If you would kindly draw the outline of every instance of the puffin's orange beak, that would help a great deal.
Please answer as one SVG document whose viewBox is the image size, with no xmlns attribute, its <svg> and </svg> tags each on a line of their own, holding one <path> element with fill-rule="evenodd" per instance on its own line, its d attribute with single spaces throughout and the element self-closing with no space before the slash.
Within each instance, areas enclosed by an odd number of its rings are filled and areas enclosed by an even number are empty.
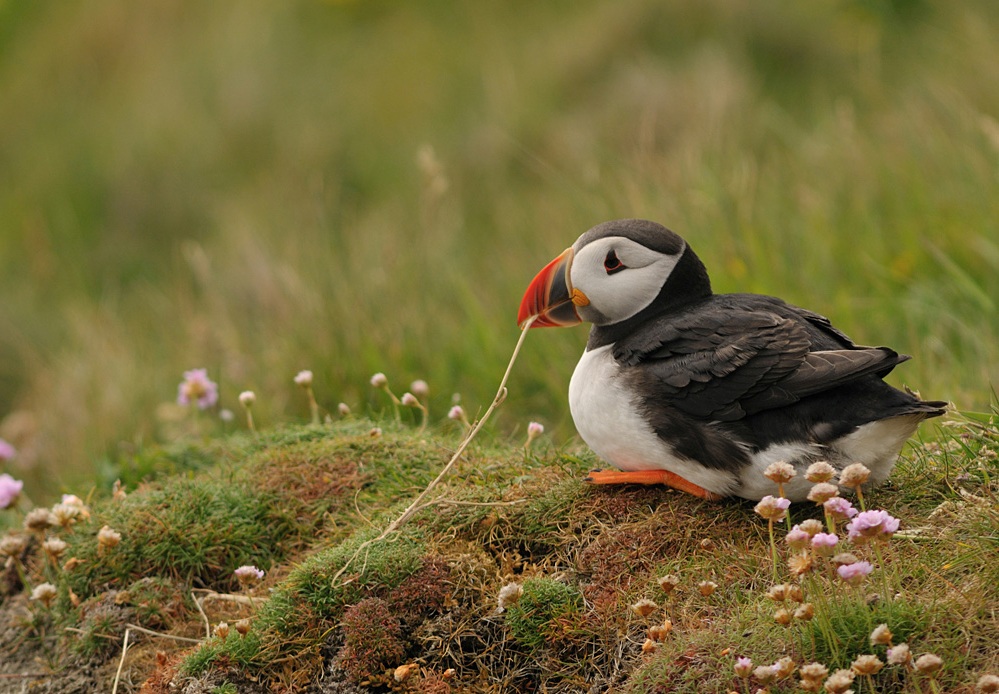
<svg viewBox="0 0 999 694">
<path fill-rule="evenodd" d="M 582 293 L 572 289 L 569 278 L 569 274 L 574 253 L 570 247 L 543 268 L 530 283 L 523 297 L 519 311 L 517 322 L 522 328 L 526 321 L 533 317 L 537 317 L 530 327 L 567 327 L 582 323 L 575 306 L 588 303 Z"/>
</svg>

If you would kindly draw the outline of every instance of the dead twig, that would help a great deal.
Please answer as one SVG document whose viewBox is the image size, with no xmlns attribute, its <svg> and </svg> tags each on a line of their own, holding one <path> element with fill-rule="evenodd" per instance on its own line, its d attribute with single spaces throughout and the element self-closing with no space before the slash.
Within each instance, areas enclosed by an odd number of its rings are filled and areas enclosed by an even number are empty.
<svg viewBox="0 0 999 694">
<path fill-rule="evenodd" d="M 203 618 L 206 630 L 206 638 L 211 638 L 211 629 L 209 621 L 207 616 L 203 608 L 201 601 L 195 596 L 192 590 L 191 596 L 194 601 L 199 612 Z"/>
<path fill-rule="evenodd" d="M 228 594 L 218 593 L 213 591 L 208 593 L 201 598 L 202 602 L 210 600 L 214 600 L 232 602 L 248 605 L 252 607 L 256 604 L 266 602 L 267 598 L 261 598 L 235 594 Z"/>
<path fill-rule="evenodd" d="M 129 644 L 129 637 L 131 632 L 130 628 L 126 628 L 123 642 L 122 651 L 115 677 L 113 683 L 112 694 L 116 694 L 117 692 L 121 674 L 123 667 Z"/>
</svg>

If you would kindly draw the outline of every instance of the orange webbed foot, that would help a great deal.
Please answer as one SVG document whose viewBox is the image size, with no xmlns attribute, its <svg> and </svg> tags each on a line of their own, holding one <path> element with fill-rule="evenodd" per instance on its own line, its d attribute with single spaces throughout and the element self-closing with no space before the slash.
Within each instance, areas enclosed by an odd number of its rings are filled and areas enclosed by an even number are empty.
<svg viewBox="0 0 999 694">
<path fill-rule="evenodd" d="M 647 470 L 631 471 L 609 470 L 592 470 L 584 480 L 591 484 L 634 484 L 651 485 L 662 484 L 705 500 L 714 501 L 722 499 L 722 496 L 704 489 L 667 470 Z"/>
</svg>

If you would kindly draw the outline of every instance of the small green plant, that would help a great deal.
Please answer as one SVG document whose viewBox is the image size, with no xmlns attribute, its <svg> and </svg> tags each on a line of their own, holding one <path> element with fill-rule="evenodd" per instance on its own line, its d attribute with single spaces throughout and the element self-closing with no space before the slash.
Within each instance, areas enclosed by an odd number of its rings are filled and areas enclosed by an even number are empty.
<svg viewBox="0 0 999 694">
<path fill-rule="evenodd" d="M 538 577 L 524 581 L 519 599 L 507 608 L 506 621 L 512 636 L 520 643 L 530 648 L 538 648 L 565 634 L 562 626 L 582 608 L 582 597 L 578 589 L 573 586 L 546 577 Z"/>
</svg>

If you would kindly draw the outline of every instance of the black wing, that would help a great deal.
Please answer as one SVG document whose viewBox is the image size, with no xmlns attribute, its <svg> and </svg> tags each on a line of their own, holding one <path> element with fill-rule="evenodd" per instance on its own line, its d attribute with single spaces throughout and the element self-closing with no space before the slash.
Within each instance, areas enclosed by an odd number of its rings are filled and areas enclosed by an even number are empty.
<svg viewBox="0 0 999 694">
<path fill-rule="evenodd" d="M 636 377 L 647 398 L 664 402 L 696 418 L 732 422 L 761 411 L 790 405 L 804 397 L 840 386 L 869 374 L 884 374 L 905 358 L 889 348 L 858 348 L 843 335 L 850 348 L 813 350 L 812 332 L 804 321 L 767 311 L 742 311 L 729 308 L 703 307 L 698 310 L 673 315 L 669 319 L 650 325 L 615 345 L 613 354 L 619 362 L 636 367 Z M 817 313 L 801 317 L 810 322 Z M 831 328 L 826 320 L 823 328 Z"/>
</svg>

